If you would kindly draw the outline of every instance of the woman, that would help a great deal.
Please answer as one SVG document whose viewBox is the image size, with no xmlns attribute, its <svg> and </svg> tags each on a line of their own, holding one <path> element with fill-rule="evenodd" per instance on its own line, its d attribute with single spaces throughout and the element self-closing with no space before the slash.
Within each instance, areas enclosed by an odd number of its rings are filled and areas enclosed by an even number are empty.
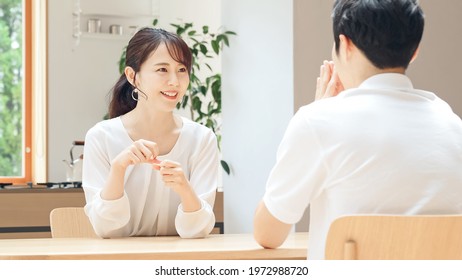
<svg viewBox="0 0 462 280">
<path fill-rule="evenodd" d="M 216 137 L 211 130 L 199 124 L 178 116 L 173 113 L 177 103 L 181 101 L 188 87 L 192 60 L 190 50 L 184 41 L 176 35 L 160 29 L 144 28 L 137 32 L 129 42 L 126 52 L 126 68 L 113 89 L 109 110 L 110 119 L 101 121 L 88 131 L 85 140 L 83 171 L 83 186 L 87 203 L 85 210 L 97 234 L 102 237 L 179 235 L 184 238 L 197 238 L 207 236 L 214 227 L 215 220 L 213 208 L 217 184 L 218 166 L 218 149 Z"/>
</svg>

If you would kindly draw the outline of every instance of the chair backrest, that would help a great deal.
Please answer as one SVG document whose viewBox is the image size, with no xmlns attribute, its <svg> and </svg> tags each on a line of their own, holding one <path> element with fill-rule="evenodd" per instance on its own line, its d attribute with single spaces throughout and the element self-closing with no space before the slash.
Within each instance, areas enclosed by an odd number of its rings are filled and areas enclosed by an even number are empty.
<svg viewBox="0 0 462 280">
<path fill-rule="evenodd" d="M 53 209 L 50 213 L 50 221 L 51 233 L 53 238 L 96 238 L 98 237 L 94 231 L 92 226 L 89 220 L 84 211 L 83 207 L 65 207 L 61 208 L 57 208 Z"/>
<path fill-rule="evenodd" d="M 462 215 L 425 215 L 409 216 L 379 215 L 358 215 L 356 216 L 344 216 L 337 219 L 331 224 L 326 241 L 325 254 L 326 259 L 367 259 L 386 260 L 393 259 L 400 260 L 421 259 L 434 260 L 453 259 L 462 260 Z"/>
</svg>

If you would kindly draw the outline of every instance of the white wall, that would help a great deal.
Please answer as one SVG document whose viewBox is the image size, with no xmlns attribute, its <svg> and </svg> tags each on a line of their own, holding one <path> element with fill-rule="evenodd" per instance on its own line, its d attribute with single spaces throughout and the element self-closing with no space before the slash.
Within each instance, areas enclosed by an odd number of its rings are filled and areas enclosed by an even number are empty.
<svg viewBox="0 0 462 280">
<path fill-rule="evenodd" d="M 231 39 L 231 48 L 225 50 L 222 61 L 223 71 L 223 136 L 222 149 L 224 159 L 231 165 L 233 174 L 229 176 L 224 175 L 224 215 L 226 233 L 251 232 L 254 211 L 263 194 L 267 177 L 275 161 L 277 147 L 288 123 L 293 114 L 293 12 L 292 1 L 282 0 L 269 1 L 265 0 L 222 0 L 222 20 L 225 27 L 238 33 L 238 37 Z"/>
<path fill-rule="evenodd" d="M 330 60 L 333 41 L 331 15 L 332 1 L 318 0 L 314 1 L 298 0 L 294 0 L 294 95 L 294 110 L 313 101 L 315 93 L 316 79 L 319 75 L 320 66 L 323 60 Z"/>
<path fill-rule="evenodd" d="M 117 60 L 125 43 L 124 40 L 82 39 L 79 45 L 75 47 L 75 41 L 72 36 L 73 28 L 73 19 L 72 14 L 74 6 L 72 0 L 49 0 L 48 7 L 48 109 L 48 181 L 65 181 L 65 171 L 62 159 L 69 159 L 69 150 L 73 140 L 83 140 L 87 130 L 98 121 L 102 119 L 106 111 L 106 96 L 118 75 Z"/>
<path fill-rule="evenodd" d="M 462 85 L 461 80 L 462 72 L 461 68 L 462 62 L 462 24 L 460 20 L 462 8 L 462 1 L 458 0 L 441 0 L 437 1 L 429 0 L 420 0 L 419 2 L 425 14 L 425 28 L 419 56 L 410 66 L 408 70 L 408 74 L 411 78 L 415 87 L 435 92 L 441 98 L 448 102 L 455 113 L 462 117 Z"/>
<path fill-rule="evenodd" d="M 316 80 L 319 74 L 319 67 L 323 60 L 330 59 L 332 43 L 332 32 L 330 16 L 331 12 L 332 2 L 320 0 L 316 1 L 294 0 L 294 105 L 294 113 L 301 107 L 313 101 L 315 92 Z M 308 208 L 304 215 L 300 221 L 296 226 L 297 231 L 309 231 L 309 212 Z"/>
<path fill-rule="evenodd" d="M 75 41 L 72 36 L 73 30 L 73 15 L 75 0 L 48 0 L 48 90 L 48 181 L 55 182 L 65 180 L 65 169 L 62 159 L 69 159 L 69 150 L 74 140 L 83 140 L 86 132 L 89 128 L 102 119 L 107 110 L 108 94 L 118 77 L 118 60 L 123 48 L 128 42 L 128 37 L 123 37 L 116 39 L 81 38 L 79 46 L 74 47 Z M 178 17 L 186 22 L 192 21 L 200 25 L 207 24 L 213 30 L 220 26 L 220 1 L 210 0 L 151 0 L 158 4 L 159 20 L 159 26 L 169 30 L 174 30 L 169 26 L 169 22 L 178 22 Z M 126 0 L 100 0 L 94 1 L 82 0 L 82 12 L 88 11 L 88 5 L 95 2 L 96 8 L 103 7 L 111 7 L 106 12 L 127 12 L 127 7 L 133 7 L 132 1 Z M 140 17 L 136 19 L 103 17 L 103 31 L 107 32 L 107 28 L 110 23 L 133 21 L 137 26 L 150 25 L 154 17 Z M 151 11 L 141 11 L 140 13 L 146 14 Z M 78 148 L 75 153 L 82 152 Z M 81 27 L 85 27 L 84 21 Z M 130 15 L 135 12 L 129 11 Z"/>
<path fill-rule="evenodd" d="M 411 78 L 415 87 L 433 91 L 448 103 L 458 115 L 462 117 L 462 83 L 459 82 L 462 72 L 459 67 L 462 63 L 462 38 L 458 35 L 462 33 L 462 26 L 459 15 L 462 10 L 462 0 L 442 0 L 438 1 L 428 0 L 420 0 L 419 2 L 426 16 L 424 34 L 421 44 L 420 54 L 416 61 L 410 65 L 407 73 Z M 295 0 L 295 53 L 298 58 L 295 62 L 296 66 L 295 75 L 296 79 L 295 88 L 295 110 L 314 100 L 314 90 L 316 83 L 315 79 L 319 74 L 319 65 L 323 59 L 330 59 L 333 40 L 330 12 L 333 2 L 320 0 L 307 1 L 303 0 Z"/>
</svg>

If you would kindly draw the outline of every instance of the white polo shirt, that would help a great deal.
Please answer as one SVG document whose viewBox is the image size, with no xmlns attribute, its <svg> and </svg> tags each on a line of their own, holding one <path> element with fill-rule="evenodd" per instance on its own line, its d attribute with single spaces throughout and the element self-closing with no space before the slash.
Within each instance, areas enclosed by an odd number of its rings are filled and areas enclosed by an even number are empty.
<svg viewBox="0 0 462 280">
<path fill-rule="evenodd" d="M 414 89 L 411 82 L 405 75 L 388 73 L 373 76 L 362 83 L 358 88 L 346 90 L 336 97 L 319 100 L 301 108 L 290 122 L 277 154 L 277 162 L 268 179 L 264 201 L 269 211 L 280 221 L 291 224 L 299 222 L 306 207 L 310 206 L 310 219 L 308 253 L 309 259 L 323 259 L 326 236 L 331 222 L 341 215 L 363 213 L 404 214 L 408 215 L 425 214 L 462 213 L 462 121 L 445 102 L 432 93 Z"/>
</svg>

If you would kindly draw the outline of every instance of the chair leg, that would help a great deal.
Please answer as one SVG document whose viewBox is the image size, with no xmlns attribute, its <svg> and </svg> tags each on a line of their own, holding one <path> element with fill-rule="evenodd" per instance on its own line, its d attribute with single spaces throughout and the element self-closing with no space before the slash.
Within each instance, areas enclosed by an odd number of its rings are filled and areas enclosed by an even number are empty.
<svg viewBox="0 0 462 280">
<path fill-rule="evenodd" d="M 344 247 L 344 260 L 355 260 L 357 259 L 356 252 L 356 242 L 351 240 L 349 240 L 345 242 Z"/>
</svg>

